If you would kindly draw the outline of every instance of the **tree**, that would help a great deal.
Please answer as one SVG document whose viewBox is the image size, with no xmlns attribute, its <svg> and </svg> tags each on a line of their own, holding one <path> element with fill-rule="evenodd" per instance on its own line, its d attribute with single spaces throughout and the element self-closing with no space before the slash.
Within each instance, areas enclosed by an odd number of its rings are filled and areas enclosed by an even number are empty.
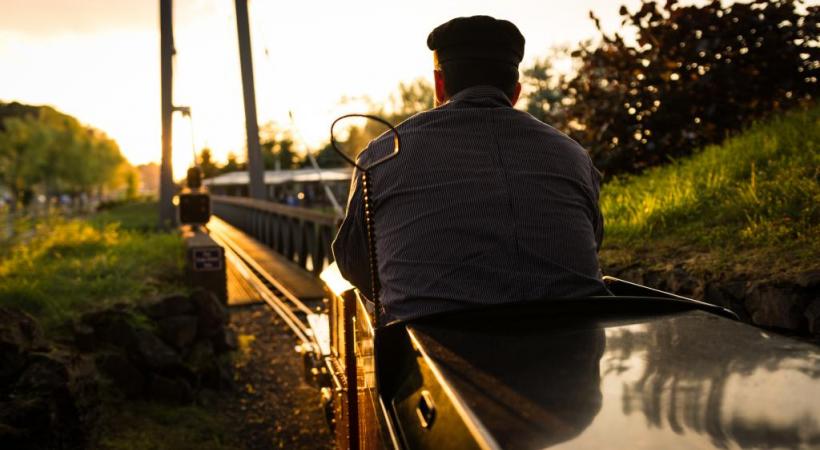
<svg viewBox="0 0 820 450">
<path fill-rule="evenodd" d="M 380 117 L 392 125 L 395 126 L 412 116 L 422 111 L 432 109 L 434 102 L 434 93 L 432 85 L 424 78 L 418 78 L 412 81 L 400 83 L 396 92 L 390 95 L 388 102 L 383 105 L 372 105 L 368 114 Z M 352 123 L 347 127 L 340 123 L 340 129 L 334 131 L 339 142 L 341 148 L 352 160 L 367 146 L 369 142 L 386 132 L 388 128 L 376 121 L 366 121 L 358 124 Z M 328 143 L 317 155 L 317 160 L 321 167 L 332 167 L 324 164 L 333 164 L 332 168 L 348 165 L 333 149 Z M 320 157 L 325 163 L 320 162 Z"/>
<path fill-rule="evenodd" d="M 279 128 L 275 122 L 268 122 L 261 127 L 260 132 L 260 141 L 262 153 L 263 163 L 266 170 L 277 170 L 281 169 L 286 170 L 292 169 L 300 165 L 300 159 L 294 150 L 294 141 L 290 130 Z"/>
<path fill-rule="evenodd" d="M 123 158 L 116 142 L 100 131 L 80 124 L 75 118 L 61 113 L 49 107 L 35 107 L 16 103 L 0 104 L 0 185 L 7 187 L 14 197 L 14 207 L 32 197 L 36 189 L 50 196 L 65 192 L 74 194 L 84 192 L 90 193 L 95 187 L 100 193 L 105 188 L 116 188 L 124 182 L 120 168 L 128 163 Z"/>
<path fill-rule="evenodd" d="M 228 153 L 227 160 L 226 164 L 221 168 L 221 173 L 228 173 L 237 171 L 244 170 L 245 166 L 243 163 L 238 163 L 237 159 L 237 155 L 232 151 Z"/>
<path fill-rule="evenodd" d="M 567 49 L 563 48 L 554 48 L 549 56 L 536 59 L 532 66 L 525 68 L 522 72 L 522 88 L 524 92 L 525 107 L 526 111 L 543 122 L 550 124 L 558 122 L 562 123 L 567 115 L 567 105 L 571 103 L 564 86 L 567 81 L 567 75 L 558 73 L 555 69 L 552 61 L 557 58 L 566 57 Z"/>
<path fill-rule="evenodd" d="M 125 172 L 124 176 L 126 187 L 126 191 L 125 195 L 127 200 L 133 200 L 137 198 L 138 188 L 139 176 L 137 172 L 133 167 L 129 167 L 129 169 Z"/>
<path fill-rule="evenodd" d="M 8 188 L 12 196 L 11 210 L 15 211 L 20 204 L 27 204 L 32 196 L 34 185 L 41 181 L 45 174 L 41 171 L 45 157 L 46 148 L 50 141 L 51 136 L 46 128 L 34 117 L 28 115 L 23 117 L 7 117 L 2 121 L 4 132 L 0 134 L 0 183 Z"/>
<path fill-rule="evenodd" d="M 433 108 L 434 104 L 434 88 L 426 78 L 418 78 L 409 82 L 400 82 L 397 93 L 393 94 L 387 106 L 387 113 L 385 117 L 388 121 L 395 125 L 420 112 Z"/>
<path fill-rule="evenodd" d="M 212 152 L 210 148 L 206 147 L 201 150 L 199 154 L 198 160 L 198 164 L 203 174 L 203 178 L 211 178 L 219 174 L 220 170 L 218 166 L 212 161 Z"/>
<path fill-rule="evenodd" d="M 349 165 L 333 148 L 331 144 L 327 143 L 324 147 L 317 152 L 315 156 L 317 163 L 320 168 L 332 168 L 345 167 Z"/>
<path fill-rule="evenodd" d="M 667 0 L 661 7 L 658 2 L 645 0 L 635 13 L 622 6 L 620 10 L 624 26 L 635 29 L 636 43 L 629 42 L 617 33 L 611 36 L 602 33 L 602 42 L 596 46 L 586 42 L 572 54 L 578 62 L 578 73 L 558 85 L 558 95 L 536 91 L 536 105 L 546 103 L 548 107 L 541 107 L 557 126 L 589 148 L 596 165 L 608 173 L 635 172 L 688 154 L 703 145 L 716 142 L 753 120 L 773 111 L 780 111 L 816 98 L 820 71 L 818 37 L 820 6 L 807 7 L 805 14 L 798 11 L 799 0 L 755 0 L 723 6 L 718 0 L 701 6 L 680 6 L 676 0 Z M 600 29 L 598 19 L 590 15 Z"/>
</svg>

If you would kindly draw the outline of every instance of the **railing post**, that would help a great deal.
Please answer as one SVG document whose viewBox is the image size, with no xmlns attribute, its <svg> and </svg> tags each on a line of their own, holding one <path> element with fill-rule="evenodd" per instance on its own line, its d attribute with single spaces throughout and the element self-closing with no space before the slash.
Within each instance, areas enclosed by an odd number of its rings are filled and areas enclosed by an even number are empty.
<svg viewBox="0 0 820 450">
<path fill-rule="evenodd" d="M 251 235 L 255 238 L 253 239 L 259 240 L 260 235 L 259 224 L 259 219 L 260 213 L 257 209 L 252 209 L 252 222 L 251 227 L 252 225 L 252 230 Z"/>
<path fill-rule="evenodd" d="M 307 262 L 310 258 L 310 270 L 317 274 L 333 260 L 331 248 L 336 221 L 334 216 L 302 208 L 293 207 L 272 202 L 236 197 L 213 195 L 212 200 L 214 213 L 301 267 L 307 269 Z"/>
<path fill-rule="evenodd" d="M 294 251 L 293 222 L 293 218 L 285 218 L 283 222 L 283 232 L 284 242 L 283 255 L 289 259 L 289 260 L 293 260 Z"/>
<path fill-rule="evenodd" d="M 281 253 L 282 247 L 281 230 L 282 216 L 278 214 L 274 214 L 273 226 L 272 247 L 273 249 Z"/>
<path fill-rule="evenodd" d="M 307 245 L 306 232 L 307 226 L 305 220 L 299 220 L 297 223 L 297 240 L 296 245 L 297 253 L 296 255 L 299 266 L 306 269 L 307 265 L 308 246 Z"/>
</svg>

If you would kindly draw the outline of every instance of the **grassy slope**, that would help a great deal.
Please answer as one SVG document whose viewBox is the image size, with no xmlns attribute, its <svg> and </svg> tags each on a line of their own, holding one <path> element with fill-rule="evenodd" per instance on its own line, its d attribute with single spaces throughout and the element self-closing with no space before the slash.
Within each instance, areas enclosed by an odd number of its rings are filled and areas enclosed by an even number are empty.
<svg viewBox="0 0 820 450">
<path fill-rule="evenodd" d="M 122 206 L 86 219 L 52 219 L 38 224 L 35 233 L 26 241 L 8 244 L 1 250 L 4 256 L 0 261 L 0 304 L 19 307 L 35 315 L 49 329 L 84 311 L 120 301 L 136 300 L 158 292 L 179 288 L 183 259 L 182 242 L 177 234 L 145 232 L 146 222 L 154 219 L 155 203 L 137 203 Z"/>
<path fill-rule="evenodd" d="M 670 263 L 682 262 L 691 273 L 721 275 L 754 279 L 787 279 L 820 265 L 820 130 L 820 106 L 803 111 L 795 111 L 769 121 L 754 125 L 741 135 L 729 139 L 721 145 L 707 147 L 690 158 L 651 170 L 642 175 L 613 180 L 602 188 L 601 202 L 606 224 L 606 236 L 601 256 L 604 267 L 621 267 L 637 263 L 645 267 L 668 267 Z"/>
</svg>

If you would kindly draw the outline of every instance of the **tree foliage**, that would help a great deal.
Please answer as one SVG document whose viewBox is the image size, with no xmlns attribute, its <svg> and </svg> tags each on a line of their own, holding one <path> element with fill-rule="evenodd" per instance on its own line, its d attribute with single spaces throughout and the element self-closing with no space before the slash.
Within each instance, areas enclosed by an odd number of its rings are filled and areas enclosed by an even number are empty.
<svg viewBox="0 0 820 450">
<path fill-rule="evenodd" d="M 368 114 L 377 116 L 395 126 L 419 112 L 433 108 L 434 102 L 434 88 L 426 78 L 418 78 L 412 81 L 399 83 L 397 91 L 391 95 L 386 103 L 382 105 L 372 105 Z M 342 144 L 342 148 L 352 159 L 367 146 L 369 142 L 387 131 L 387 127 L 375 121 L 368 121 L 349 127 L 345 132 L 340 134 L 345 140 Z M 341 165 L 346 165 L 338 158 Z M 332 151 L 332 147 L 325 150 Z"/>
<path fill-rule="evenodd" d="M 542 61 L 525 71 L 525 81 L 534 87 L 529 110 L 537 117 L 567 132 L 589 149 L 598 167 L 610 174 L 638 171 L 690 153 L 693 149 L 722 140 L 727 134 L 770 112 L 784 110 L 817 97 L 820 72 L 818 30 L 820 7 L 810 6 L 801 12 L 801 0 L 762 0 L 724 5 L 717 0 L 701 6 L 682 6 L 675 0 L 663 2 L 644 0 L 639 9 L 633 12 L 622 6 L 620 12 L 624 26 L 635 31 L 635 43 L 618 34 L 608 35 L 602 32 L 602 42 L 595 46 L 587 42 L 573 53 L 577 70 L 576 75 L 564 77 L 551 73 L 549 63 Z M 600 30 L 598 19 L 590 15 Z"/>
<path fill-rule="evenodd" d="M 218 175 L 221 171 L 220 167 L 213 161 L 212 157 L 213 157 L 211 148 L 205 147 L 200 152 L 197 159 L 198 164 L 203 174 L 203 178 L 210 178 Z"/>
<path fill-rule="evenodd" d="M 271 122 L 264 125 L 261 130 L 261 137 L 260 141 L 263 163 L 265 170 L 287 170 L 295 168 L 300 164 L 300 160 L 294 150 L 294 140 L 290 131 L 285 129 L 280 129 L 275 123 Z"/>
<path fill-rule="evenodd" d="M 125 180 L 125 172 L 120 167 L 126 163 L 116 142 L 100 131 L 83 125 L 73 117 L 61 113 L 49 107 L 36 107 L 13 103 L 0 105 L 0 185 L 8 190 L 12 197 L 12 207 L 28 202 L 37 189 L 46 195 L 90 193 L 95 189 L 101 190 L 105 187 L 115 187 Z"/>
</svg>

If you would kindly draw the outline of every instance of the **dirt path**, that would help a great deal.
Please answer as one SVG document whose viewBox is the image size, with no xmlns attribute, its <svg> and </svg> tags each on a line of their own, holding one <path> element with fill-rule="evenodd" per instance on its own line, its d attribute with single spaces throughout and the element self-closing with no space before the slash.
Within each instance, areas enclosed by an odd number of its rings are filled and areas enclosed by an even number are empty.
<svg viewBox="0 0 820 450">
<path fill-rule="evenodd" d="M 264 305 L 231 306 L 231 326 L 238 336 L 240 346 L 235 364 L 236 394 L 223 406 L 235 427 L 239 443 L 248 449 L 333 449 L 332 438 L 319 406 L 319 391 L 304 382 L 301 360 L 294 351 L 295 340 L 281 319 Z"/>
</svg>

